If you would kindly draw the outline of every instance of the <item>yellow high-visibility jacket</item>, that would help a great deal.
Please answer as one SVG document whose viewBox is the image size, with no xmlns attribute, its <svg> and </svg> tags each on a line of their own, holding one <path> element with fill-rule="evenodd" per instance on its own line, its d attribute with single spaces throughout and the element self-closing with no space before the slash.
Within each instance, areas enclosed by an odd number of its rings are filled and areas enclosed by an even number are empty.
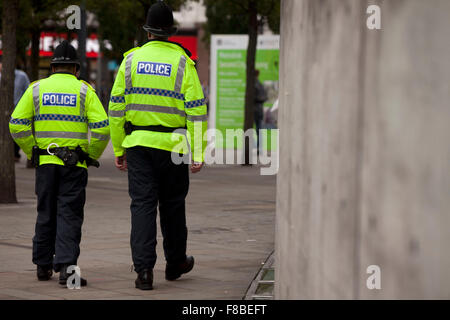
<svg viewBox="0 0 450 320">
<path fill-rule="evenodd" d="M 60 147 L 67 147 L 74 148 L 79 146 L 94 159 L 98 159 L 103 152 L 109 140 L 109 128 L 107 115 L 93 88 L 84 81 L 79 81 L 74 75 L 65 73 L 55 73 L 49 77 L 32 83 L 23 95 L 16 107 L 10 119 L 9 126 L 12 137 L 30 160 L 33 146 L 37 145 L 40 149 L 46 149 L 50 144 L 55 143 Z M 53 164 L 64 165 L 63 161 L 54 155 L 40 155 L 40 164 Z M 78 162 L 77 166 L 86 168 L 86 164 Z M 90 143 L 88 139 L 88 127 L 91 131 Z M 31 130 L 34 126 L 34 134 Z"/>
<path fill-rule="evenodd" d="M 195 67 L 194 63 L 181 45 L 169 41 L 151 40 L 141 47 L 135 48 L 124 54 L 124 58 L 119 68 L 111 94 L 109 109 L 109 117 L 111 133 L 111 138 L 116 156 L 122 156 L 127 148 L 138 146 L 150 147 L 185 154 L 192 151 L 192 159 L 197 162 L 203 162 L 206 143 L 205 133 L 207 128 L 207 111 L 202 89 Z M 125 135 L 124 126 L 125 122 L 130 122 L 136 126 L 161 126 L 173 128 L 187 128 L 188 141 L 184 134 L 141 130 L 134 131 L 129 135 Z M 189 150 L 187 142 L 191 145 Z"/>
</svg>

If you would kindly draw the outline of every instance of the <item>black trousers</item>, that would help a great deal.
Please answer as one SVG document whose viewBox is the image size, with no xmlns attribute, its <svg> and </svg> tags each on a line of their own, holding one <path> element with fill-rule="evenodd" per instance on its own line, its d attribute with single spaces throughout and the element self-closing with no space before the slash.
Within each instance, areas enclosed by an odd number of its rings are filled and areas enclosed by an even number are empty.
<svg viewBox="0 0 450 320">
<path fill-rule="evenodd" d="M 78 167 L 71 168 L 54 164 L 45 164 L 36 168 L 36 184 L 35 188 L 38 201 L 37 208 L 38 214 L 35 229 L 35 235 L 33 239 L 33 263 L 42 266 L 54 266 L 55 271 L 59 271 L 60 267 L 65 264 L 76 265 L 80 252 L 81 229 L 84 217 L 85 189 L 87 184 L 88 174 L 86 169 Z"/>
<path fill-rule="evenodd" d="M 159 206 L 161 230 L 163 235 L 163 246 L 166 260 L 168 264 L 177 264 L 186 260 L 186 250 L 187 232 L 185 212 L 185 199 L 187 195 L 189 186 L 188 164 L 174 164 L 171 159 L 171 152 L 152 148 L 138 146 L 127 149 L 126 153 L 128 166 L 129 192 L 131 199 L 131 221 L 132 225 L 130 241 L 134 266 L 136 273 L 146 269 L 153 269 L 156 261 L 156 238 L 157 230 L 156 226 L 157 206 Z"/>
<path fill-rule="evenodd" d="M 22 157 L 21 156 L 20 153 L 20 148 L 16 142 L 14 142 L 14 156 L 18 158 Z"/>
</svg>

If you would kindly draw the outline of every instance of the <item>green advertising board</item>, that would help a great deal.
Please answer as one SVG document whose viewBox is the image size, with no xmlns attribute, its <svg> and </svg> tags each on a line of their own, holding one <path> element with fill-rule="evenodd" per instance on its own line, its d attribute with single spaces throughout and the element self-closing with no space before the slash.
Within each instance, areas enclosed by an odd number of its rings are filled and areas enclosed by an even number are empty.
<svg viewBox="0 0 450 320">
<path fill-rule="evenodd" d="M 247 36 L 237 36 L 212 36 L 212 58 L 211 83 L 211 106 L 213 119 L 213 127 L 220 131 L 225 138 L 226 129 L 243 129 L 244 123 L 245 90 L 246 84 L 246 56 Z M 264 105 L 265 108 L 271 108 L 278 95 L 278 81 L 279 51 L 278 46 L 279 40 L 279 36 L 259 36 L 255 67 L 260 72 L 259 79 L 264 86 L 268 96 L 268 100 Z M 216 148 L 242 148 L 242 143 L 243 139 L 240 137 L 232 137 L 232 139 L 216 140 Z M 263 134 L 263 139 L 270 137 L 271 132 L 268 130 L 267 134 Z M 264 143 L 261 144 L 271 150 L 270 144 Z M 263 128 L 272 128 L 269 126 L 263 124 Z"/>
</svg>

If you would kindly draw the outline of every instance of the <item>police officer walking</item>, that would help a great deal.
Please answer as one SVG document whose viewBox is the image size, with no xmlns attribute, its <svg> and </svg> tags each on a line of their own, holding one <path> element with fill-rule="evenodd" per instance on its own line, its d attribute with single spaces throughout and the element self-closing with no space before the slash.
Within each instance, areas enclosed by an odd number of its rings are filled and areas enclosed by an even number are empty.
<svg viewBox="0 0 450 320">
<path fill-rule="evenodd" d="M 108 118 L 101 103 L 90 85 L 77 79 L 75 75 L 80 67 L 75 48 L 65 40 L 55 49 L 51 64 L 53 74 L 49 77 L 32 83 L 21 98 L 12 115 L 9 126 L 12 137 L 36 166 L 37 219 L 33 241 L 33 263 L 37 265 L 37 276 L 39 280 L 49 280 L 54 272 L 60 272 L 59 283 L 65 286 L 68 276 L 67 268 L 71 265 L 76 265 L 80 252 L 81 229 L 84 215 L 85 191 L 88 177 L 87 166 L 92 165 L 99 167 L 96 160 L 101 156 L 109 140 Z M 90 143 L 88 139 L 88 126 L 91 130 Z M 81 278 L 81 286 L 86 285 L 86 280 Z"/>
<path fill-rule="evenodd" d="M 194 265 L 194 258 L 186 255 L 187 231 L 185 213 L 185 198 L 188 192 L 189 182 L 189 169 L 187 161 L 178 164 L 173 159 L 180 154 L 191 154 L 192 160 L 190 167 L 193 174 L 202 168 L 206 143 L 203 137 L 207 127 L 207 112 L 201 85 L 193 62 L 188 51 L 179 44 L 168 41 L 168 37 L 176 33 L 172 9 L 161 0 L 150 7 L 144 28 L 148 33 L 149 41 L 140 48 L 135 48 L 125 53 L 112 89 L 109 111 L 112 141 L 116 158 L 116 166 L 121 170 L 128 170 L 129 192 L 131 199 L 131 246 L 134 269 L 138 274 L 135 284 L 136 288 L 147 290 L 153 289 L 153 270 L 156 260 L 156 220 L 158 203 L 166 264 L 165 275 L 166 280 L 175 280 L 192 269 Z M 179 129 L 187 128 L 186 135 L 179 133 Z"/>
</svg>

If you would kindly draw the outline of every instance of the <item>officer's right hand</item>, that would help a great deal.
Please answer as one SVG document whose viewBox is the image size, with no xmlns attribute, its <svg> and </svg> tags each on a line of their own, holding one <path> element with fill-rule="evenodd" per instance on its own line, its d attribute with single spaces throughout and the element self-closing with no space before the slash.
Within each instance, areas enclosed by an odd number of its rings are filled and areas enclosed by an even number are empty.
<svg viewBox="0 0 450 320">
<path fill-rule="evenodd" d="M 196 173 L 200 171 L 202 169 L 203 165 L 203 163 L 192 162 L 191 166 L 190 167 L 192 173 Z"/>
<path fill-rule="evenodd" d="M 127 169 L 127 165 L 126 154 L 122 155 L 124 156 L 116 157 L 115 160 L 115 164 L 116 168 L 117 168 L 122 171 L 126 171 Z"/>
</svg>

